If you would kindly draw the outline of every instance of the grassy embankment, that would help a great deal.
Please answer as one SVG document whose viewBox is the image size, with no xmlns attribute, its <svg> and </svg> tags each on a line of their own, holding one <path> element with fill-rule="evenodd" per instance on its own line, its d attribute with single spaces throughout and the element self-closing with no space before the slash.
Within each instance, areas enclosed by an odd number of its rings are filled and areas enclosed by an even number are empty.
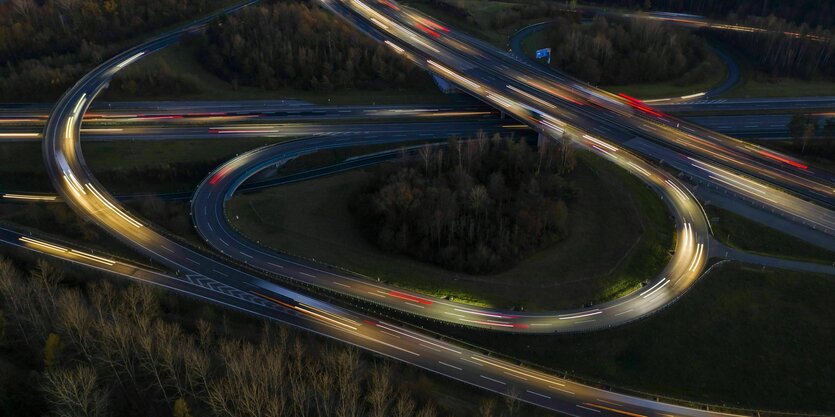
<svg viewBox="0 0 835 417">
<path fill-rule="evenodd" d="M 350 200 L 369 173 L 365 171 L 356 171 L 235 197 L 227 204 L 228 216 L 235 227 L 248 237 L 276 250 L 310 258 L 345 268 L 375 279 L 438 296 L 452 295 L 459 301 L 504 307 L 523 306 L 527 309 L 552 309 L 578 306 L 590 301 L 600 301 L 613 298 L 638 287 L 641 281 L 657 273 L 666 262 L 668 249 L 672 246 L 672 225 L 662 201 L 640 182 L 618 168 L 584 155 L 577 171 L 570 178 L 580 191 L 580 196 L 570 208 L 570 237 L 534 255 L 507 271 L 490 276 L 475 276 L 451 272 L 404 256 L 392 255 L 371 244 L 363 235 L 348 207 Z"/>
<path fill-rule="evenodd" d="M 199 181 L 220 162 L 225 161 L 239 153 L 267 144 L 287 140 L 289 138 L 245 138 L 225 139 L 207 139 L 160 141 L 135 141 L 83 142 L 82 147 L 85 159 L 93 171 L 111 193 L 192 191 Z M 52 192 L 52 187 L 45 173 L 40 142 L 0 143 L 0 190 Z M 189 167 L 191 172 L 177 172 L 172 167 L 185 166 Z M 160 182 L 155 178 L 165 172 L 172 177 Z M 150 176 L 135 175 L 146 171 Z"/>
<path fill-rule="evenodd" d="M 807 243 L 802 240 L 728 211 L 708 204 L 705 209 L 711 219 L 711 223 L 715 237 L 728 246 L 738 249 L 764 255 L 803 261 L 817 262 L 831 264 L 835 259 L 835 252 Z"/>
<path fill-rule="evenodd" d="M 835 81 L 824 79 L 812 79 L 806 80 L 797 78 L 777 77 L 762 73 L 754 69 L 752 63 L 741 53 L 732 48 L 725 46 L 728 51 L 739 64 L 741 72 L 741 78 L 738 84 L 721 97 L 726 98 L 764 98 L 787 97 L 820 96 L 830 96 L 835 95 Z"/>
<path fill-rule="evenodd" d="M 732 264 L 719 267 L 705 277 L 684 297 L 668 308 L 644 320 L 603 332 L 555 336 L 498 335 L 492 332 L 475 332 L 441 326 L 426 322 L 423 326 L 503 354 L 577 377 L 605 382 L 609 386 L 713 404 L 784 411 L 832 413 L 835 409 L 835 380 L 831 376 L 835 370 L 835 359 L 830 348 L 835 342 L 835 305 L 831 302 L 835 281 L 831 277 L 776 270 L 754 269 Z"/>
</svg>

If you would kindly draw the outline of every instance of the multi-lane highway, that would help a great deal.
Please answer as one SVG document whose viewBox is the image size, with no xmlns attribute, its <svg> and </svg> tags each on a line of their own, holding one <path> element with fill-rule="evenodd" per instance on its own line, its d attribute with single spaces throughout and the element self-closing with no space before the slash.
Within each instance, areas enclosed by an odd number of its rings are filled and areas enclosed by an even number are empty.
<svg viewBox="0 0 835 417">
<path fill-rule="evenodd" d="M 330 122 L 298 121 L 269 122 L 265 121 L 227 121 L 219 123 L 165 123 L 161 122 L 145 125 L 132 124 L 99 126 L 85 124 L 80 134 L 85 141 L 108 141 L 131 140 L 149 141 L 172 140 L 264 137 L 268 138 L 295 137 L 310 135 L 366 134 L 371 135 L 405 135 L 411 132 L 422 132 L 422 136 L 433 136 L 446 130 L 447 137 L 465 137 L 481 130 L 488 134 L 516 131 L 529 128 L 509 119 L 501 119 L 496 115 L 477 115 L 451 118 L 410 118 L 406 121 L 346 121 L 338 120 Z M 722 133 L 752 140 L 790 140 L 789 123 L 793 116 L 782 114 L 757 115 L 693 116 L 686 120 Z M 0 142 L 36 142 L 41 140 L 42 134 L 30 127 L 0 127 Z"/>
<path fill-rule="evenodd" d="M 493 118 L 482 120 L 463 120 L 408 122 L 370 123 L 259 123 L 255 124 L 231 123 L 215 126 L 204 127 L 192 126 L 160 126 L 109 128 L 85 128 L 81 130 L 82 137 L 86 142 L 101 141 L 160 141 L 210 139 L 292 138 L 317 135 L 324 136 L 347 136 L 352 135 L 403 137 L 409 136 L 413 140 L 442 136 L 447 137 L 461 137 L 474 136 L 480 132 L 489 135 L 500 133 L 510 134 L 527 128 L 512 121 Z M 25 133 L 10 132 L 4 137 L 0 135 L 0 142 L 24 142 L 39 141 L 41 136 L 28 138 Z"/>
<path fill-rule="evenodd" d="M 576 384 L 416 333 L 322 301 L 261 279 L 253 270 L 192 249 L 168 238 L 128 211 L 100 185 L 85 163 L 80 144 L 81 123 L 90 104 L 117 71 L 175 41 L 187 29 L 170 32 L 112 58 L 84 77 L 58 101 L 50 114 L 42 140 L 47 171 L 61 197 L 73 209 L 142 254 L 177 272 L 173 275 L 160 274 L 153 278 L 167 287 L 299 326 L 501 394 L 516 392 L 521 400 L 572 415 L 660 415 L 705 416 L 719 413 L 671 405 Z M 424 67 L 545 134 L 570 139 L 630 171 L 663 194 L 677 221 L 678 237 L 676 253 L 662 275 L 651 280 L 648 287 L 613 304 L 591 307 L 552 316 L 551 331 L 592 329 L 618 324 L 644 315 L 672 302 L 696 281 L 707 261 L 709 225 L 695 198 L 677 178 L 635 154 L 644 154 L 655 160 L 662 152 L 687 150 L 700 157 L 687 143 L 706 131 L 694 129 L 685 134 L 675 128 L 689 126 L 660 114 L 636 101 L 616 99 L 580 85 L 562 86 L 574 81 L 544 78 L 529 68 L 512 68 L 517 62 L 424 17 L 413 15 L 391 2 L 371 5 L 354 0 L 346 2 L 323 1 L 331 9 L 362 27 L 387 40 L 390 47 L 409 56 Z M 791 184 L 792 192 L 813 192 L 828 197 L 828 191 L 816 188 L 821 179 L 803 172 L 786 173 L 786 166 L 761 160 L 756 149 L 747 148 L 729 139 L 714 137 L 710 142 L 709 163 L 687 155 L 688 163 L 710 173 L 708 181 L 766 187 L 759 178 L 740 177 L 728 155 L 742 155 L 742 168 L 755 164 L 767 181 Z M 210 205 L 218 206 L 246 178 L 259 168 L 333 143 L 322 137 L 309 140 L 289 142 L 255 150 L 220 167 L 205 180 L 206 200 L 195 198 L 194 209 L 208 216 Z M 4 241 L 57 256 L 115 267 L 116 261 L 29 237 L 12 235 Z M 518 331 L 530 330 L 534 323 L 511 322 L 520 317 L 496 317 L 491 311 L 464 310 L 450 302 L 446 308 L 479 321 L 467 325 L 508 328 L 487 323 L 502 320 Z M 409 293 L 388 291 L 402 311 L 406 302 L 425 309 L 436 302 Z M 657 133 L 632 143 L 637 124 Z M 794 210 L 797 198 L 784 193 L 780 198 Z M 305 272 L 319 280 L 334 279 L 332 275 Z M 277 259 L 274 254 L 265 253 L 259 260 Z M 289 273 L 259 266 L 283 277 Z M 134 278 L 148 273 L 136 271 L 126 273 Z M 215 246 L 222 236 L 207 236 Z M 303 265 L 292 273 L 311 271 Z M 210 17 L 196 22 L 191 28 L 204 24 Z M 623 140 L 624 126 L 631 139 Z M 348 286 L 359 281 L 341 281 Z M 634 116 L 639 112 L 652 116 Z M 753 199 L 764 200 L 755 193 Z M 683 171 L 694 171 L 689 165 Z"/>
<path fill-rule="evenodd" d="M 288 142 L 264 147 L 242 154 L 217 168 L 199 186 L 192 200 L 192 213 L 196 227 L 207 243 L 225 255 L 269 273 L 275 273 L 306 283 L 416 315 L 459 325 L 520 333 L 546 333 L 595 330 L 619 325 L 647 315 L 670 303 L 689 289 L 701 274 L 707 259 L 709 227 L 704 214 L 695 198 L 672 176 L 642 161 L 621 153 L 619 157 L 628 168 L 664 196 L 677 223 L 678 237 L 675 252 L 666 268 L 657 276 L 646 276 L 647 287 L 619 299 L 593 306 L 557 312 L 518 312 L 478 308 L 373 282 L 367 279 L 332 270 L 322 266 L 268 251 L 238 234 L 229 224 L 225 216 L 225 205 L 240 185 L 263 169 L 323 149 L 396 142 L 396 139 L 371 139 L 357 137 L 344 141 L 337 141 L 321 138 Z"/>
<path fill-rule="evenodd" d="M 62 97 L 52 111 L 45 130 L 43 144 L 46 166 L 55 187 L 70 207 L 141 253 L 172 269 L 192 282 L 215 282 L 242 302 L 271 307 L 280 311 L 276 318 L 283 320 L 289 314 L 301 319 L 287 321 L 487 389 L 505 394 L 511 386 L 521 399 L 572 415 L 595 415 L 624 412 L 641 414 L 672 413 L 683 415 L 716 415 L 711 412 L 668 405 L 582 386 L 569 386 L 566 382 L 504 361 L 475 354 L 325 303 L 265 281 L 243 269 L 183 246 L 154 230 L 152 226 L 131 214 L 101 187 L 85 164 L 80 145 L 80 124 L 90 103 L 118 70 L 176 40 L 180 31 L 162 36 L 113 58 L 87 75 Z M 686 212 L 680 215 L 693 216 L 694 227 L 680 224 L 681 239 L 688 239 L 695 245 L 707 236 L 694 237 L 691 230 L 704 230 L 706 223 L 698 205 L 674 179 L 644 162 L 612 149 L 601 143 L 602 153 L 632 164 L 632 170 L 644 175 L 647 181 L 667 190 Z M 674 274 L 693 281 L 705 262 L 702 257 L 676 262 Z M 676 291 L 667 278 L 662 277 L 651 289 L 657 297 Z M 643 293 L 637 302 L 651 304 L 652 300 Z M 224 177 L 224 167 L 206 181 Z M 43 248 L 43 242 L 27 243 Z"/>
<path fill-rule="evenodd" d="M 832 174 L 809 166 L 792 158 L 717 133 L 659 112 L 635 99 L 615 96 L 568 77 L 544 72 L 538 68 L 516 60 L 496 48 L 449 28 L 415 11 L 398 6 L 392 2 L 380 3 L 352 0 L 323 2 L 332 10 L 377 38 L 388 42 L 390 47 L 432 72 L 449 80 L 464 90 L 536 129 L 552 136 L 564 136 L 568 130 L 576 143 L 591 148 L 598 144 L 589 139 L 602 140 L 612 147 L 629 146 L 634 138 L 643 138 L 691 158 L 692 162 L 684 172 L 692 176 L 709 169 L 713 182 L 734 192 L 750 190 L 736 183 L 734 176 L 740 175 L 761 187 L 751 199 L 759 204 L 765 204 L 789 217 L 803 218 L 816 217 L 818 227 L 828 233 L 835 233 L 835 216 L 817 211 L 816 205 L 804 200 L 809 199 L 832 205 L 835 192 Z M 659 155 L 648 153 L 646 147 L 631 149 L 652 160 L 660 160 Z M 722 172 L 715 170 L 713 166 L 722 166 Z"/>
</svg>

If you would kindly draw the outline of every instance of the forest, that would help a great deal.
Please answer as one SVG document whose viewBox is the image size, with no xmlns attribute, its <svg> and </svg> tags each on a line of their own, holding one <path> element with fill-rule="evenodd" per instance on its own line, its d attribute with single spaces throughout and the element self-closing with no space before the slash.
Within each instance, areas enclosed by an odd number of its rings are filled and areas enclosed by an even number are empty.
<svg viewBox="0 0 835 417">
<path fill-rule="evenodd" d="M 553 60 L 551 65 L 593 84 L 616 85 L 676 80 L 684 84 L 698 83 L 709 77 L 711 73 L 721 70 L 715 60 L 710 60 L 710 51 L 705 41 L 686 30 L 652 22 L 642 22 L 636 24 L 629 21 L 611 20 L 598 15 L 589 26 L 576 21 L 560 18 L 558 24 L 549 26 L 546 33 L 546 42 L 552 49 Z"/>
<path fill-rule="evenodd" d="M 224 0 L 159 0 L 155 1 L 123 0 L 92 1 L 88 0 L 11 0 L 0 3 L 0 63 L 0 101 L 54 100 L 85 73 L 138 37 L 143 38 L 153 31 L 211 12 L 224 4 Z"/>
<path fill-rule="evenodd" d="M 437 405 L 435 388 L 420 371 L 362 353 L 355 348 L 276 325 L 233 315 L 205 304 L 171 295 L 146 285 L 115 283 L 101 278 L 84 278 L 41 259 L 26 273 L 6 259 L 0 261 L 0 415 L 49 415 L 61 417 L 145 416 L 290 417 L 433 417 L 452 414 L 446 407 Z M 499 401 L 493 396 L 475 394 L 469 398 L 477 404 L 464 413 L 485 417 L 519 415 L 521 404 L 513 396 Z"/>
<path fill-rule="evenodd" d="M 368 238 L 384 250 L 408 255 L 458 271 L 481 274 L 495 272 L 511 267 L 526 256 L 565 237 L 569 215 L 568 206 L 577 192 L 566 178 L 576 163 L 572 149 L 547 142 L 537 147 L 510 137 L 480 135 L 470 140 L 450 139 L 445 148 L 427 147 L 403 165 L 385 165 L 380 167 L 352 201 L 351 209 Z"/>
<path fill-rule="evenodd" d="M 253 86 L 271 90 L 287 87 L 308 90 L 326 91 L 349 88 L 372 89 L 407 86 L 413 79 L 419 69 L 383 45 L 372 40 L 329 12 L 308 1 L 291 0 L 269 3 L 246 9 L 238 14 L 221 18 L 208 28 L 205 40 L 201 48 L 203 61 L 209 70 L 234 85 Z"/>
</svg>

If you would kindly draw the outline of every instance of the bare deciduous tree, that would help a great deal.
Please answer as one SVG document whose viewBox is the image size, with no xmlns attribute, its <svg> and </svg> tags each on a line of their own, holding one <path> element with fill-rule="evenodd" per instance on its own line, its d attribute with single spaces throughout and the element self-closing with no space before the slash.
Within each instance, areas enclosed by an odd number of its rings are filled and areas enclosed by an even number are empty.
<svg viewBox="0 0 835 417">
<path fill-rule="evenodd" d="M 508 417 L 514 417 L 518 411 L 521 405 L 519 398 L 519 390 L 516 386 L 509 388 L 507 393 L 504 399 Z"/>
<path fill-rule="evenodd" d="M 496 401 L 494 397 L 489 397 L 481 400 L 479 405 L 478 412 L 478 417 L 495 417 L 496 407 Z"/>
<path fill-rule="evenodd" d="M 97 385 L 97 373 L 91 368 L 84 365 L 73 369 L 51 371 L 46 373 L 42 387 L 50 404 L 53 415 L 60 417 L 97 417 L 106 415 L 108 400 L 106 391 Z"/>
<path fill-rule="evenodd" d="M 367 397 L 370 407 L 368 417 L 386 417 L 388 408 L 391 401 L 392 390 L 391 381 L 391 365 L 387 362 L 383 362 L 375 365 L 371 372 L 368 392 Z"/>
<path fill-rule="evenodd" d="M 411 398 L 409 394 L 401 391 L 401 392 L 393 408 L 392 417 L 412 417 L 413 414 L 416 407 L 415 401 Z"/>
</svg>

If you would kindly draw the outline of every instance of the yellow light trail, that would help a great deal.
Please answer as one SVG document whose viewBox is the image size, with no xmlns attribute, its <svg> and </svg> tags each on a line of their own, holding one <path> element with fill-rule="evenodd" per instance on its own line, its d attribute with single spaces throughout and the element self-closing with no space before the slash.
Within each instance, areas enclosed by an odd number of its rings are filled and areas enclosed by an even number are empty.
<svg viewBox="0 0 835 417">
<path fill-rule="evenodd" d="M 22 200 L 39 201 L 53 201 L 57 200 L 57 196 L 43 196 L 33 195 L 11 194 L 3 194 L 3 198 L 10 199 Z"/>
</svg>

